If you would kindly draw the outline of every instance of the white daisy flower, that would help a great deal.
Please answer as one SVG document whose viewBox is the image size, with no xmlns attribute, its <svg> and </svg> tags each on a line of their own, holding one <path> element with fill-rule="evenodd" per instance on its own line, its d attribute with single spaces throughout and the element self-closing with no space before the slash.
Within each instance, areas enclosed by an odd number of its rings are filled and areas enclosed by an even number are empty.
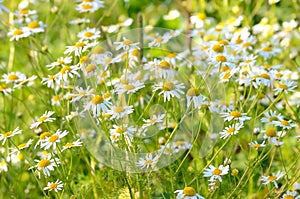
<svg viewBox="0 0 300 199">
<path fill-rule="evenodd" d="M 237 123 L 230 125 L 228 127 L 224 127 L 226 128 L 221 132 L 218 134 L 220 134 L 220 138 L 225 139 L 230 136 L 238 134 L 239 130 L 243 128 L 244 127 L 243 124 Z"/>
<path fill-rule="evenodd" d="M 144 157 L 146 158 L 140 158 L 140 160 L 135 164 L 138 166 L 142 168 L 143 169 L 145 169 L 154 168 L 158 161 L 159 157 L 160 156 L 155 156 L 153 157 L 152 153 L 148 154 Z"/>
<path fill-rule="evenodd" d="M 107 111 L 107 114 L 111 115 L 110 119 L 120 119 L 134 112 L 133 106 L 114 106 L 112 107 L 111 108 L 111 109 Z"/>
<path fill-rule="evenodd" d="M 54 89 L 55 85 L 55 84 L 59 84 L 59 81 L 56 75 L 48 75 L 48 77 L 43 77 L 41 82 L 43 85 L 47 85 L 48 88 L 50 88 Z"/>
<path fill-rule="evenodd" d="M 155 124 L 163 122 L 164 118 L 165 118 L 165 114 L 160 114 L 156 115 L 152 115 L 151 118 L 147 119 L 143 119 L 143 122 L 145 122 L 145 124 L 143 124 L 142 128 L 147 128 L 147 127 L 155 125 Z"/>
<path fill-rule="evenodd" d="M 54 168 L 58 166 L 60 164 L 60 160 L 57 158 L 52 159 L 51 156 L 48 156 L 47 158 L 39 160 L 34 160 L 37 164 L 29 168 L 30 169 L 36 168 L 37 169 L 36 171 L 38 175 L 39 179 L 41 177 L 40 172 L 41 170 L 45 176 L 50 176 L 50 171 L 54 171 Z"/>
<path fill-rule="evenodd" d="M 300 199 L 300 195 L 298 195 L 297 191 L 293 191 L 290 190 L 286 191 L 280 199 Z"/>
<path fill-rule="evenodd" d="M 205 168 L 204 171 L 204 177 L 210 177 L 209 181 L 218 180 L 220 182 L 222 182 L 222 178 L 221 176 L 228 174 L 229 169 L 229 165 L 225 166 L 221 165 L 217 168 L 215 166 L 211 165 L 210 164 L 209 168 Z"/>
<path fill-rule="evenodd" d="M 264 123 L 270 124 L 275 121 L 279 121 L 283 120 L 283 116 L 279 113 L 277 115 L 277 112 L 272 110 L 268 111 L 270 112 L 265 112 L 264 115 L 266 117 L 261 118 L 261 122 Z"/>
<path fill-rule="evenodd" d="M 55 182 L 48 182 L 46 188 L 45 186 L 43 190 L 53 191 L 53 189 L 56 193 L 57 192 L 63 189 L 63 185 L 62 180 L 61 182 L 58 178 Z"/>
<path fill-rule="evenodd" d="M 258 141 L 256 141 L 249 143 L 249 147 L 250 146 L 256 149 L 257 150 L 260 148 L 262 148 L 266 146 L 265 143 L 265 139 L 262 143 L 258 143 Z"/>
<path fill-rule="evenodd" d="M 197 193 L 196 192 L 194 188 L 190 187 L 186 187 L 182 190 L 177 190 L 173 193 L 177 194 L 176 199 L 204 199 L 204 197 L 203 197 Z"/>
<path fill-rule="evenodd" d="M 80 74 L 78 73 L 79 67 L 75 65 L 71 66 L 67 65 L 65 65 L 61 68 L 60 72 L 59 72 L 54 76 L 58 77 L 56 78 L 59 83 L 62 81 L 66 82 L 68 79 L 69 78 L 74 78 L 75 76 L 80 77 Z"/>
<path fill-rule="evenodd" d="M 51 116 L 56 112 L 51 111 L 47 111 L 33 123 L 31 124 L 30 128 L 32 129 L 37 128 L 40 124 L 48 122 L 52 122 L 56 120 L 56 118 L 52 118 Z"/>
<path fill-rule="evenodd" d="M 9 32 L 8 32 L 7 36 L 11 37 L 10 40 L 11 41 L 15 40 L 17 41 L 22 38 L 29 37 L 31 33 L 30 32 L 27 28 L 23 27 L 19 28 L 15 28 Z"/>
<path fill-rule="evenodd" d="M 133 43 L 134 42 L 130 40 L 125 37 L 123 37 L 123 41 L 118 42 L 114 42 L 114 43 L 116 46 L 116 50 L 120 50 L 122 48 L 123 50 L 127 51 L 131 49 L 139 49 L 139 42 Z"/>
<path fill-rule="evenodd" d="M 118 93 L 120 95 L 125 93 L 128 94 L 135 93 L 139 90 L 145 87 L 144 83 L 140 81 L 130 82 L 126 82 L 125 84 L 121 82 L 122 83 L 119 83 L 115 84 L 115 89 L 114 89 L 116 93 Z"/>
<path fill-rule="evenodd" d="M 274 173 L 270 176 L 262 176 L 260 180 L 261 180 L 264 185 L 266 185 L 270 183 L 273 183 L 276 188 L 278 188 L 278 184 L 277 181 L 284 176 L 284 173 L 280 171 L 278 171 L 275 175 Z"/>
<path fill-rule="evenodd" d="M 64 54 L 69 54 L 74 53 L 76 57 L 77 56 L 80 57 L 82 53 L 83 53 L 89 49 L 93 48 L 94 47 L 99 43 L 96 42 L 88 43 L 88 41 L 85 41 L 81 40 L 79 41 L 73 46 L 66 46 L 66 51 L 65 49 Z"/>
<path fill-rule="evenodd" d="M 177 140 L 179 141 L 172 142 L 172 148 L 173 148 L 175 153 L 177 153 L 184 150 L 188 150 L 191 149 L 192 145 L 192 144 L 186 141 L 181 140 Z"/>
<path fill-rule="evenodd" d="M 293 81 L 283 81 L 279 83 L 274 90 L 275 94 L 276 95 L 277 95 L 281 92 L 285 92 L 283 93 L 287 94 L 290 92 L 293 93 L 295 88 L 297 87 L 297 83 Z"/>
<path fill-rule="evenodd" d="M 109 100 L 105 98 L 105 96 L 98 95 L 94 95 L 91 101 L 88 102 L 85 106 L 84 112 L 85 111 L 87 111 L 91 110 L 92 112 L 94 117 L 98 117 L 103 112 L 107 112 L 111 107 L 112 103 L 108 101 Z"/>
<path fill-rule="evenodd" d="M 7 163 L 4 159 L 0 161 L 0 173 L 4 171 L 5 172 L 9 171 L 8 170 Z"/>
<path fill-rule="evenodd" d="M 26 29 L 28 29 L 28 31 L 32 34 L 43 32 L 44 32 L 45 28 L 45 24 L 41 21 L 37 22 L 39 21 L 32 21 L 27 25 Z"/>
<path fill-rule="evenodd" d="M 93 0 L 91 1 L 84 1 L 76 6 L 76 10 L 80 12 L 80 13 L 84 13 L 88 12 L 93 13 L 99 9 L 104 7 L 104 2 L 100 0 Z"/>
<path fill-rule="evenodd" d="M 292 120 L 287 120 L 289 121 L 282 119 L 279 121 L 272 121 L 272 125 L 273 124 L 276 126 L 280 127 L 284 129 L 290 129 L 297 126 L 298 125 L 294 124 Z"/>
<path fill-rule="evenodd" d="M 26 75 L 20 72 L 9 72 L 11 73 L 4 74 L 2 75 L 3 79 L 4 80 L 0 80 L 2 81 L 6 83 L 6 84 L 13 83 L 18 83 L 23 80 L 26 79 Z"/>
<path fill-rule="evenodd" d="M 180 99 L 180 94 L 184 94 L 184 93 L 181 89 L 185 88 L 184 84 L 182 83 L 178 83 L 178 81 L 176 80 L 172 81 L 167 81 L 158 83 L 153 86 L 153 91 L 161 90 L 161 92 L 157 95 L 164 95 L 164 102 L 172 100 L 171 99 L 171 97 L 175 97 L 179 99 Z"/>
<path fill-rule="evenodd" d="M 77 34 L 77 37 L 82 40 L 92 40 L 100 38 L 100 31 L 95 28 L 86 28 L 86 29 L 82 31 Z"/>
<path fill-rule="evenodd" d="M 2 134 L 0 134 L 0 141 L 2 141 L 2 145 L 6 143 L 4 142 L 6 142 L 8 138 L 14 137 L 15 135 L 23 133 L 21 132 L 23 131 L 18 128 L 20 127 L 15 128 L 13 131 L 9 131 Z"/>
<path fill-rule="evenodd" d="M 61 131 L 63 130 L 58 129 L 55 134 L 54 134 L 50 136 L 45 139 L 43 139 L 41 144 L 41 148 L 44 148 L 46 150 L 50 148 L 51 147 L 52 147 L 54 151 L 55 150 L 57 145 L 57 143 L 59 143 L 61 139 L 62 138 L 66 136 L 69 132 L 67 130 Z"/>
<path fill-rule="evenodd" d="M 67 149 L 73 148 L 74 147 L 78 147 L 82 146 L 82 143 L 79 138 L 78 140 L 71 142 L 66 143 L 63 147 L 62 151 L 66 150 Z"/>
<path fill-rule="evenodd" d="M 228 109 L 227 112 L 223 113 L 222 112 L 222 117 L 224 117 L 224 121 L 229 121 L 233 120 L 237 121 L 242 124 L 243 124 L 243 122 L 251 119 L 251 117 L 246 116 L 246 113 L 241 113 L 241 112 Z"/>
<path fill-rule="evenodd" d="M 50 64 L 46 65 L 46 67 L 47 67 L 51 70 L 56 67 L 59 66 L 63 67 L 63 65 L 68 65 L 72 63 L 72 56 L 68 56 L 66 57 L 60 57 L 54 62 Z"/>
<path fill-rule="evenodd" d="M 171 39 L 171 35 L 170 34 L 166 34 L 162 35 L 162 36 L 157 33 L 158 34 L 151 35 L 145 38 L 151 41 L 148 43 L 148 47 L 160 47 L 161 45 L 166 43 Z"/>
</svg>

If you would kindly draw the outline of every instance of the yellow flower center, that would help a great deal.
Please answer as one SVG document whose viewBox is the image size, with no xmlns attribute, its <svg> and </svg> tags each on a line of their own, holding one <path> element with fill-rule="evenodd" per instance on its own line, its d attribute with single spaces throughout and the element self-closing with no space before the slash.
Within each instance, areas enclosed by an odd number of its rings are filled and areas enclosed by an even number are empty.
<svg viewBox="0 0 300 199">
<path fill-rule="evenodd" d="M 163 38 L 161 37 L 159 37 L 154 40 L 158 43 L 159 43 L 163 41 Z"/>
<path fill-rule="evenodd" d="M 163 69 L 169 69 L 170 68 L 170 64 L 166 61 L 161 61 L 158 66 L 159 67 Z"/>
<path fill-rule="evenodd" d="M 269 181 L 273 181 L 276 180 L 277 177 L 275 176 L 270 176 L 266 179 Z"/>
<path fill-rule="evenodd" d="M 289 126 L 290 124 L 288 121 L 284 120 L 283 121 L 282 119 L 281 124 L 285 126 Z"/>
<path fill-rule="evenodd" d="M 91 60 L 90 59 L 88 56 L 82 56 L 84 57 L 80 58 L 79 63 L 83 64 L 84 63 L 90 63 Z"/>
<path fill-rule="evenodd" d="M 96 70 L 96 66 L 94 64 L 90 64 L 85 68 L 87 69 L 85 69 L 87 73 L 91 72 L 95 70 Z"/>
<path fill-rule="evenodd" d="M 226 132 L 226 133 L 231 134 L 235 131 L 235 128 L 229 128 Z"/>
<path fill-rule="evenodd" d="M 35 21 L 32 21 L 34 22 L 31 22 L 27 25 L 29 26 L 27 27 L 32 29 L 40 27 L 39 23 Z"/>
<path fill-rule="evenodd" d="M 20 35 L 24 32 L 20 29 L 16 29 L 13 34 L 13 35 L 18 36 L 16 35 Z"/>
<path fill-rule="evenodd" d="M 200 13 L 197 15 L 198 19 L 203 20 L 207 19 L 206 18 L 206 14 L 204 13 Z"/>
<path fill-rule="evenodd" d="M 59 136 L 58 135 L 54 135 L 49 138 L 49 142 L 53 143 L 54 142 L 57 140 L 58 140 Z"/>
<path fill-rule="evenodd" d="M 43 132 L 40 136 L 40 140 L 44 140 L 45 138 L 50 136 L 51 135 L 50 132 Z"/>
<path fill-rule="evenodd" d="M 243 41 L 239 36 L 235 41 L 236 44 L 239 44 L 243 42 Z"/>
<path fill-rule="evenodd" d="M 11 74 L 8 76 L 8 80 L 12 81 L 17 80 L 20 78 L 15 74 Z"/>
<path fill-rule="evenodd" d="M 285 195 L 283 199 L 294 199 L 294 196 L 288 195 L 286 195 L 286 197 Z"/>
<path fill-rule="evenodd" d="M 60 73 L 65 74 L 66 72 L 71 70 L 71 67 L 69 66 L 64 66 L 60 71 Z"/>
<path fill-rule="evenodd" d="M 212 50 L 216 52 L 221 53 L 224 51 L 224 47 L 218 44 L 217 44 L 213 46 L 212 49 Z"/>
<path fill-rule="evenodd" d="M 230 69 L 229 66 L 225 65 L 221 67 L 221 70 L 224 72 L 228 71 Z"/>
<path fill-rule="evenodd" d="M 269 52 L 273 51 L 272 50 L 272 48 L 270 47 L 266 47 L 262 48 L 262 51 Z"/>
<path fill-rule="evenodd" d="M 147 165 L 151 165 L 153 162 L 153 160 L 146 160 L 144 164 L 146 166 Z"/>
<path fill-rule="evenodd" d="M 123 45 L 128 45 L 132 44 L 132 41 L 130 40 L 124 40 L 123 43 Z"/>
<path fill-rule="evenodd" d="M 257 149 L 260 147 L 260 146 L 261 145 L 257 143 L 252 146 Z"/>
<path fill-rule="evenodd" d="M 277 134 L 275 129 L 274 128 L 270 128 L 266 130 L 266 135 L 269 137 L 276 137 Z"/>
<path fill-rule="evenodd" d="M 219 175 L 223 172 L 219 169 L 216 169 L 211 173 L 214 175 Z"/>
<path fill-rule="evenodd" d="M 73 147 L 75 145 L 72 143 L 69 143 L 65 144 L 65 147 Z"/>
<path fill-rule="evenodd" d="M 25 145 L 28 143 L 23 143 L 17 146 L 19 148 L 17 149 L 22 149 L 27 146 Z"/>
<path fill-rule="evenodd" d="M 5 84 L 1 84 L 3 85 L 0 85 L 0 91 L 2 91 L 8 88 L 9 87 Z"/>
<path fill-rule="evenodd" d="M 218 55 L 217 57 L 216 55 L 216 61 L 219 62 L 226 62 L 227 61 L 226 57 L 222 55 Z"/>
<path fill-rule="evenodd" d="M 232 111 L 230 114 L 230 116 L 232 116 L 236 118 L 242 117 L 242 114 L 240 112 L 236 111 Z"/>
<path fill-rule="evenodd" d="M 287 88 L 289 87 L 284 84 L 279 84 L 279 88 L 286 90 L 289 89 Z"/>
<path fill-rule="evenodd" d="M 110 93 L 106 93 L 102 96 L 106 99 L 107 99 L 111 96 Z"/>
<path fill-rule="evenodd" d="M 171 82 L 168 81 L 164 83 L 162 87 L 162 90 L 166 91 L 170 91 L 175 89 L 175 85 Z"/>
<path fill-rule="evenodd" d="M 229 72 L 228 72 L 224 74 L 223 79 L 229 79 L 231 75 Z"/>
<path fill-rule="evenodd" d="M 262 78 L 270 80 L 270 76 L 268 74 L 264 73 L 260 75 L 261 78 L 262 76 Z"/>
<path fill-rule="evenodd" d="M 245 48 L 251 45 L 251 43 L 250 42 L 246 42 L 242 44 L 242 47 Z"/>
<path fill-rule="evenodd" d="M 114 112 L 119 113 L 123 112 L 124 110 L 124 108 L 122 107 L 116 107 L 114 110 Z"/>
<path fill-rule="evenodd" d="M 138 56 L 139 50 L 138 49 L 134 49 L 131 54 L 133 55 L 131 56 Z"/>
<path fill-rule="evenodd" d="M 4 160 L 0 162 L 1 167 L 2 166 L 5 166 L 6 165 L 6 161 Z"/>
<path fill-rule="evenodd" d="M 23 15 L 28 14 L 28 10 L 26 9 L 22 10 L 21 11 L 20 9 L 19 14 Z"/>
<path fill-rule="evenodd" d="M 93 6 L 89 4 L 83 4 L 82 7 L 84 10 L 88 10 L 92 8 L 93 8 Z"/>
<path fill-rule="evenodd" d="M 12 135 L 14 133 L 11 131 L 4 133 L 4 137 L 8 137 Z"/>
<path fill-rule="evenodd" d="M 42 168 L 46 167 L 50 165 L 50 160 L 46 159 L 42 159 L 42 161 L 41 159 L 37 166 L 41 168 Z"/>
<path fill-rule="evenodd" d="M 50 75 L 49 78 L 49 80 L 53 80 L 57 77 L 54 75 Z"/>
<path fill-rule="evenodd" d="M 177 56 L 177 53 L 171 53 L 166 56 L 169 58 L 173 58 Z"/>
<path fill-rule="evenodd" d="M 278 78 L 281 78 L 283 75 L 281 73 L 277 73 L 274 75 Z"/>
<path fill-rule="evenodd" d="M 218 43 L 222 45 L 228 45 L 229 44 L 227 40 L 220 40 Z"/>
<path fill-rule="evenodd" d="M 53 96 L 52 100 L 55 102 L 58 102 L 60 100 L 60 96 Z"/>
<path fill-rule="evenodd" d="M 37 122 L 41 122 L 45 121 L 48 117 L 47 116 L 44 116 L 40 117 L 38 120 L 37 118 Z"/>
<path fill-rule="evenodd" d="M 132 90 L 136 87 L 135 86 L 131 84 L 128 84 L 124 86 L 124 89 L 128 91 L 128 90 Z"/>
<path fill-rule="evenodd" d="M 92 103 L 96 105 L 99 104 L 103 103 L 104 102 L 104 98 L 101 96 L 97 95 L 92 99 Z"/>
<path fill-rule="evenodd" d="M 199 96 L 200 94 L 200 90 L 197 88 L 191 88 L 187 91 L 187 95 L 190 96 Z"/>
<path fill-rule="evenodd" d="M 75 44 L 75 48 L 76 46 L 77 48 L 86 46 L 85 42 L 79 42 Z"/>
<path fill-rule="evenodd" d="M 85 32 L 84 35 L 84 37 L 91 37 L 95 34 L 92 32 Z"/>
<path fill-rule="evenodd" d="M 186 196 L 195 196 L 196 194 L 196 192 L 194 188 L 190 187 L 185 187 L 183 190 L 183 194 Z"/>
<path fill-rule="evenodd" d="M 58 185 L 54 183 L 53 183 L 51 184 L 50 184 L 49 188 L 52 190 L 56 189 Z"/>
</svg>

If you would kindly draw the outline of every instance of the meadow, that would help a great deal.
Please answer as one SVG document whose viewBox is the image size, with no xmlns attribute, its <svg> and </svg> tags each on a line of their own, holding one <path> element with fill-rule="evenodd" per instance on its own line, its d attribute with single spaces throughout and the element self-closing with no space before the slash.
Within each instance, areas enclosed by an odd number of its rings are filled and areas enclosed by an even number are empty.
<svg viewBox="0 0 300 199">
<path fill-rule="evenodd" d="M 22 0 L 16 1 L 0 0 L 0 198 L 34 198 L 167 199 L 263 199 L 300 199 L 300 107 L 299 74 L 300 56 L 300 2 L 296 0 L 247 0 L 243 1 L 229 0 L 103 0 Z"/>
</svg>

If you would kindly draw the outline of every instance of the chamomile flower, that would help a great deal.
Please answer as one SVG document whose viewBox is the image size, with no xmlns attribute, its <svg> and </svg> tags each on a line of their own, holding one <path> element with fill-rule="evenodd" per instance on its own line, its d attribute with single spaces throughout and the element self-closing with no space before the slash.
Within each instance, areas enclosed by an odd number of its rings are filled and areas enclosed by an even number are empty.
<svg viewBox="0 0 300 199">
<path fill-rule="evenodd" d="M 3 81 L 7 84 L 11 83 L 15 83 L 15 84 L 25 79 L 26 79 L 26 75 L 20 72 L 9 72 L 11 73 L 4 74 L 2 75 L 3 79 L 4 80 L 0 80 Z"/>
<path fill-rule="evenodd" d="M 297 86 L 297 84 L 293 81 L 283 81 L 279 83 L 278 84 L 274 90 L 275 94 L 276 95 L 277 95 L 282 92 L 285 92 L 283 93 L 288 94 L 290 92 L 292 93 Z"/>
<path fill-rule="evenodd" d="M 257 150 L 260 148 L 262 148 L 266 146 L 265 143 L 265 141 L 261 142 L 263 143 L 258 143 L 258 141 L 254 141 L 254 142 L 249 143 L 249 147 L 250 146 L 256 149 Z"/>
<path fill-rule="evenodd" d="M 242 124 L 243 122 L 251 119 L 250 117 L 246 116 L 246 113 L 242 113 L 238 111 L 228 109 L 227 112 L 223 113 L 222 116 L 223 118 L 224 116 L 224 121 L 230 121 L 234 120 L 237 121 Z"/>
<path fill-rule="evenodd" d="M 145 122 L 145 124 L 143 124 L 142 128 L 147 128 L 147 127 L 155 125 L 155 124 L 163 122 L 164 118 L 165 118 L 165 114 L 160 114 L 156 115 L 153 115 L 149 118 L 151 119 L 143 119 L 143 122 Z"/>
<path fill-rule="evenodd" d="M 47 131 L 46 132 L 42 132 L 39 136 L 39 140 L 37 142 L 34 147 L 35 150 L 37 146 L 40 145 L 41 145 L 41 143 L 47 139 L 47 138 L 51 136 L 51 133 Z"/>
<path fill-rule="evenodd" d="M 111 107 L 112 103 L 108 101 L 109 100 L 104 97 L 106 96 L 98 95 L 93 95 L 91 101 L 89 101 L 86 105 L 84 110 L 91 110 L 93 114 L 94 117 L 96 117 L 100 116 L 102 112 L 107 112 Z"/>
<path fill-rule="evenodd" d="M 133 113 L 134 109 L 133 110 L 133 106 L 112 106 L 110 110 L 107 111 L 107 114 L 111 115 L 110 119 L 119 119 L 123 118 L 128 115 L 132 113 Z"/>
<path fill-rule="evenodd" d="M 270 183 L 273 183 L 276 188 L 278 188 L 278 184 L 277 181 L 284 176 L 284 173 L 280 171 L 278 171 L 275 175 L 274 173 L 270 176 L 262 176 L 260 180 L 262 181 L 262 184 L 266 185 Z"/>
<path fill-rule="evenodd" d="M 167 43 L 171 38 L 169 34 L 160 35 L 158 34 L 153 34 L 155 35 L 151 35 L 146 38 L 151 41 L 149 42 L 148 47 L 159 47 L 163 44 Z"/>
<path fill-rule="evenodd" d="M 210 177 L 209 181 L 218 180 L 220 182 L 222 182 L 222 178 L 221 176 L 228 174 L 229 169 L 229 165 L 226 166 L 220 165 L 218 168 L 212 165 L 210 165 L 209 168 L 205 168 L 204 171 L 204 177 Z"/>
<path fill-rule="evenodd" d="M 282 128 L 283 129 L 290 129 L 297 126 L 298 125 L 294 124 L 292 120 L 287 120 L 289 121 L 282 119 L 278 121 L 273 121 L 272 124 L 274 124 L 274 125 Z"/>
<path fill-rule="evenodd" d="M 27 142 L 19 144 L 16 148 L 11 148 L 11 153 L 15 153 L 19 152 L 19 151 L 29 147 L 32 143 L 33 141 L 33 139 L 29 139 Z"/>
<path fill-rule="evenodd" d="M 261 47 L 261 49 L 256 50 L 256 54 L 257 53 L 266 60 L 266 59 L 270 59 L 269 58 L 277 55 L 281 53 L 283 51 L 279 48 L 278 48 L 271 46 L 269 46 L 265 45 Z"/>
<path fill-rule="evenodd" d="M 9 32 L 8 32 L 7 36 L 8 35 L 10 38 L 11 36 L 10 41 L 14 41 L 14 40 L 18 41 L 19 39 L 29 37 L 31 33 L 30 32 L 27 28 L 23 27 L 21 28 L 15 28 Z"/>
<path fill-rule="evenodd" d="M 122 83 L 115 84 L 115 92 L 119 94 L 120 95 L 125 93 L 128 94 L 135 93 L 139 90 L 145 87 L 144 83 L 140 81 L 137 81 L 133 82 L 126 82 L 125 84 L 121 82 Z"/>
<path fill-rule="evenodd" d="M 54 134 L 50 136 L 45 139 L 42 140 L 41 147 L 42 148 L 46 150 L 50 148 L 51 147 L 52 147 L 54 151 L 55 150 L 57 145 L 61 140 L 61 138 L 65 137 L 69 132 L 66 130 L 63 131 L 59 129 Z"/>
<path fill-rule="evenodd" d="M 145 169 L 154 168 L 158 161 L 159 157 L 160 156 L 154 156 L 154 158 L 152 153 L 150 153 L 146 155 L 145 158 L 140 158 L 138 162 L 135 164 L 140 167 L 142 168 L 140 169 Z"/>
<path fill-rule="evenodd" d="M 88 1 L 84 1 L 76 6 L 76 10 L 80 12 L 80 13 L 84 13 L 88 12 L 93 13 L 99 9 L 104 7 L 104 2 L 100 0 L 90 0 Z"/>
<path fill-rule="evenodd" d="M 260 131 L 264 134 L 264 139 L 269 139 L 267 140 L 271 141 L 271 139 L 278 137 L 284 137 L 286 133 L 287 132 L 281 131 L 277 131 L 275 128 L 271 127 L 269 128 L 268 128 L 265 130 Z"/>
<path fill-rule="evenodd" d="M 297 191 L 293 191 L 287 190 L 289 191 L 286 191 L 280 199 L 300 199 L 300 195 L 298 195 Z"/>
<path fill-rule="evenodd" d="M 76 57 L 77 56 L 80 56 L 81 54 L 94 47 L 99 43 L 96 42 L 88 43 L 88 41 L 85 41 L 82 40 L 78 41 L 75 45 L 71 46 L 66 46 L 66 51 L 65 49 L 64 54 L 69 54 L 74 53 Z"/>
<path fill-rule="evenodd" d="M 193 103 L 195 108 L 201 108 L 204 103 L 205 103 L 206 99 L 206 97 L 204 95 L 200 94 L 200 90 L 197 88 L 193 87 L 189 89 L 186 94 L 187 103 L 187 107 L 188 107 Z"/>
<path fill-rule="evenodd" d="M 0 161 L 0 173 L 3 172 L 7 172 L 8 170 L 7 163 L 4 159 Z"/>
<path fill-rule="evenodd" d="M 264 116 L 265 117 L 261 118 L 261 122 L 264 123 L 270 124 L 275 121 L 279 121 L 283 120 L 283 116 L 279 113 L 277 115 L 277 112 L 272 110 L 268 111 L 270 112 L 266 112 L 265 111 Z"/>
<path fill-rule="evenodd" d="M 131 49 L 139 49 L 139 42 L 133 43 L 134 42 L 130 40 L 125 37 L 123 37 L 123 41 L 118 42 L 114 42 L 114 43 L 116 46 L 116 50 L 118 50 L 123 49 L 123 50 L 127 51 Z"/>
<path fill-rule="evenodd" d="M 36 171 L 38 175 L 39 179 L 41 177 L 40 172 L 41 170 L 45 176 L 50 176 L 50 171 L 54 171 L 54 168 L 58 166 L 60 164 L 60 160 L 57 158 L 51 158 L 51 156 L 47 156 L 49 157 L 39 160 L 36 159 L 34 160 L 37 164 L 29 168 L 30 169 L 34 169 L 34 168 L 38 169 Z"/>
<path fill-rule="evenodd" d="M 46 65 L 46 67 L 47 67 L 51 70 L 56 67 L 60 66 L 63 67 L 63 65 L 68 65 L 72 63 L 72 56 L 68 56 L 66 57 L 60 57 L 54 62 L 50 64 Z"/>
<path fill-rule="evenodd" d="M 31 33 L 29 34 L 34 34 L 42 32 L 44 32 L 45 28 L 45 26 L 43 22 L 39 21 L 33 21 L 29 22 L 26 28 Z"/>
<path fill-rule="evenodd" d="M 43 190 L 53 191 L 53 189 L 56 193 L 57 192 L 63 189 L 63 185 L 62 180 L 61 182 L 58 178 L 55 182 L 48 182 L 46 188 L 45 186 Z"/>
<path fill-rule="evenodd" d="M 203 197 L 197 193 L 196 192 L 194 188 L 190 187 L 186 187 L 182 190 L 177 190 L 173 193 L 177 194 L 176 199 L 204 199 L 204 197 Z"/>
<path fill-rule="evenodd" d="M 82 40 L 92 40 L 100 38 L 100 31 L 95 28 L 88 28 L 78 33 L 77 37 Z"/>
<path fill-rule="evenodd" d="M 192 144 L 186 141 L 180 140 L 176 140 L 178 141 L 172 142 L 172 148 L 173 148 L 175 153 L 177 153 L 181 151 L 188 150 L 192 148 Z"/>
<path fill-rule="evenodd" d="M 48 88 L 50 88 L 54 89 L 55 85 L 55 84 L 59 84 L 59 81 L 57 77 L 59 76 L 55 75 L 48 75 L 48 77 L 43 77 L 41 82 L 43 85 L 47 85 Z"/>
<path fill-rule="evenodd" d="M 180 94 L 184 94 L 185 93 L 181 90 L 185 87 L 183 83 L 178 83 L 177 79 L 172 81 L 167 81 L 158 83 L 153 86 L 153 91 L 161 90 L 158 95 L 162 95 L 163 93 L 164 98 L 164 102 L 172 100 L 171 99 L 171 97 L 175 97 L 179 99 L 180 99 Z"/>
<path fill-rule="evenodd" d="M 0 84 L 0 93 L 2 93 L 6 96 L 8 96 L 10 92 L 11 93 L 13 90 L 13 89 L 8 87 L 8 85 L 4 83 L 5 84 Z"/>
<path fill-rule="evenodd" d="M 110 137 L 112 142 L 116 142 L 120 140 L 124 137 L 127 143 L 130 143 L 131 138 L 132 140 L 133 135 L 137 130 L 136 128 L 126 125 L 128 124 L 124 124 L 122 125 L 113 125 L 113 128 L 109 130 L 111 135 Z"/>
<path fill-rule="evenodd" d="M 72 66 L 66 65 L 65 64 L 55 76 L 57 77 L 57 81 L 60 83 L 62 81 L 66 82 L 68 79 L 69 78 L 74 78 L 75 76 L 80 77 L 80 74 L 78 73 L 79 67 L 75 65 Z"/>
<path fill-rule="evenodd" d="M 56 120 L 56 118 L 50 117 L 55 113 L 52 111 L 47 111 L 33 123 L 31 124 L 30 128 L 33 129 L 39 127 L 40 124 L 48 122 L 52 122 Z"/>
<path fill-rule="evenodd" d="M 67 149 L 73 148 L 74 147 L 78 147 L 82 146 L 82 143 L 79 138 L 78 140 L 71 142 L 66 143 L 63 147 L 62 151 L 66 150 Z"/>
<path fill-rule="evenodd" d="M 243 124 L 237 123 L 230 125 L 228 127 L 224 127 L 226 128 L 221 132 L 218 134 L 220 134 L 220 138 L 225 139 L 230 136 L 238 134 L 239 130 L 243 128 Z"/>
<path fill-rule="evenodd" d="M 14 130 L 10 131 L 0 134 L 0 141 L 2 141 L 2 145 L 6 143 L 4 142 L 6 142 L 8 138 L 14 137 L 15 135 L 23 133 L 21 132 L 23 131 L 19 129 L 19 127 L 15 128 Z"/>
</svg>

